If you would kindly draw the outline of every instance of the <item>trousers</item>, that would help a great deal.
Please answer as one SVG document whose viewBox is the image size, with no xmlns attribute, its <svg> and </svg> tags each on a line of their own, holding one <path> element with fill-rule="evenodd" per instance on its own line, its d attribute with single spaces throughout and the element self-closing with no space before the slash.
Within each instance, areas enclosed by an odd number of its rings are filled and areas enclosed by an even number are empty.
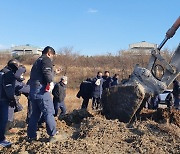
<svg viewBox="0 0 180 154">
<path fill-rule="evenodd" d="M 8 109 L 9 105 L 8 101 L 0 101 L 0 141 L 6 140 L 5 139 L 5 134 L 6 126 L 8 119 Z"/>
<path fill-rule="evenodd" d="M 66 107 L 64 101 L 60 102 L 53 102 L 54 104 L 55 113 L 54 116 L 57 116 L 58 114 L 59 109 L 61 109 L 61 111 L 60 115 L 65 115 L 66 111 Z"/>
<path fill-rule="evenodd" d="M 45 92 L 43 93 L 37 95 L 39 96 L 35 95 L 38 97 L 30 97 L 30 100 L 32 104 L 32 113 L 29 120 L 29 126 L 28 124 L 27 134 L 29 138 L 36 138 L 37 134 L 36 133 L 37 129 L 37 125 L 39 120 L 41 116 L 41 113 L 44 117 L 44 119 L 46 123 L 46 127 L 47 133 L 49 136 L 54 136 L 56 133 L 56 123 L 54 117 L 54 112 L 55 114 L 53 102 L 51 97 L 50 92 Z"/>
</svg>

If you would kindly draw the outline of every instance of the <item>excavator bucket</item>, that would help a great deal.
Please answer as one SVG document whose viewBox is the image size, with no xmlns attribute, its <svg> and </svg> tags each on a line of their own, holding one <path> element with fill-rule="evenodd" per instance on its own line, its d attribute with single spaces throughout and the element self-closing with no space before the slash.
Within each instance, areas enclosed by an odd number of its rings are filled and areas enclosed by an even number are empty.
<svg viewBox="0 0 180 154">
<path fill-rule="evenodd" d="M 145 97 L 145 95 L 144 88 L 139 84 L 128 84 L 124 85 L 119 85 L 106 90 L 103 92 L 102 101 L 103 109 L 103 113 L 106 117 L 108 119 L 119 119 L 120 121 L 127 122 L 127 123 L 131 121 L 132 117 L 133 118 L 137 111 L 140 107 Z"/>
<path fill-rule="evenodd" d="M 129 123 L 133 122 L 140 112 L 145 105 L 145 103 L 148 99 L 149 97 L 154 95 L 156 93 L 162 93 L 173 81 L 179 74 L 180 70 L 179 65 L 180 61 L 179 56 L 180 58 L 180 45 L 179 45 L 171 59 L 170 63 L 169 63 L 161 56 L 160 51 L 160 50 L 168 39 L 172 38 L 178 28 L 179 28 L 180 24 L 180 17 L 179 17 L 170 29 L 167 31 L 165 39 L 162 42 L 157 49 L 152 50 L 150 59 L 147 68 L 142 68 L 137 65 L 135 67 L 129 79 L 124 83 L 115 87 L 111 87 L 110 89 L 106 89 L 103 93 L 102 98 L 102 106 L 103 110 L 102 111 L 106 118 L 111 119 L 118 119 L 121 121 Z M 154 69 L 155 64 L 156 60 L 160 60 L 159 61 L 166 66 L 165 71 L 161 79 L 160 79 L 156 77 L 153 69 Z"/>
</svg>

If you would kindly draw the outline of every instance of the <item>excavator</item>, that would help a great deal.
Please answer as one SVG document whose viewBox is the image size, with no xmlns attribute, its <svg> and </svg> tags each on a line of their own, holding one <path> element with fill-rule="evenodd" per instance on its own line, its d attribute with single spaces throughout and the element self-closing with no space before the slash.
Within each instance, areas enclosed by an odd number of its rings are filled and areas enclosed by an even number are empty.
<svg viewBox="0 0 180 154">
<path fill-rule="evenodd" d="M 169 39 L 173 37 L 177 30 L 180 26 L 180 15 L 178 18 L 169 30 L 167 31 L 164 39 L 158 47 L 151 50 L 151 54 L 147 68 L 142 68 L 137 64 L 134 69 L 134 70 L 127 81 L 117 86 L 107 89 L 103 92 L 102 99 L 102 111 L 106 118 L 111 119 L 118 119 L 121 121 L 129 123 L 133 122 L 136 118 L 144 106 L 147 99 L 155 94 L 159 94 L 166 90 L 171 83 L 177 78 L 180 72 L 180 43 L 171 58 L 170 62 L 167 62 L 162 56 L 160 51 L 165 44 Z"/>
</svg>

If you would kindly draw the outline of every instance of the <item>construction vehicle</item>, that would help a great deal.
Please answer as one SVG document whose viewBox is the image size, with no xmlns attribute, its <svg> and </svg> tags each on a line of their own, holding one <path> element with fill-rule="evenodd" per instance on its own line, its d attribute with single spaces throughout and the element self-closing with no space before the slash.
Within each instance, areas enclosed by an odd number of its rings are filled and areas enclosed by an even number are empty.
<svg viewBox="0 0 180 154">
<path fill-rule="evenodd" d="M 124 122 L 133 122 L 144 106 L 148 98 L 156 93 L 161 93 L 167 89 L 167 88 L 180 73 L 180 44 L 179 44 L 172 57 L 169 63 L 162 57 L 160 51 L 168 39 L 172 38 L 180 26 L 180 16 L 178 18 L 171 28 L 167 32 L 165 37 L 161 44 L 156 48 L 151 51 L 151 56 L 147 68 L 143 68 L 138 65 L 136 65 L 133 72 L 125 83 L 119 85 L 115 87 L 111 87 L 110 89 L 105 90 L 102 97 L 102 101 L 103 113 L 107 118 L 112 119 L 118 119 Z"/>
</svg>

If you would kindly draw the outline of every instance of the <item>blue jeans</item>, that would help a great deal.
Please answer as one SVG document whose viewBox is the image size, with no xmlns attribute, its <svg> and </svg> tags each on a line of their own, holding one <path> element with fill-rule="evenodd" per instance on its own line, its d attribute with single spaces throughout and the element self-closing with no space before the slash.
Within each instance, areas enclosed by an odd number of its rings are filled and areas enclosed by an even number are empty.
<svg viewBox="0 0 180 154">
<path fill-rule="evenodd" d="M 44 119 L 46 123 L 46 129 L 49 136 L 54 136 L 56 132 L 56 124 L 53 114 L 54 116 L 54 109 L 53 102 L 51 96 L 49 92 L 45 92 L 41 94 L 37 94 L 36 97 L 30 97 L 30 100 L 32 104 L 32 113 L 30 118 L 28 127 L 27 132 L 28 137 L 31 138 L 35 138 L 37 134 L 36 135 L 37 128 L 37 124 L 40 118 L 41 114 L 44 116 Z"/>
<path fill-rule="evenodd" d="M 0 101 L 0 141 L 6 140 L 5 139 L 5 132 L 6 126 L 8 119 L 8 107 L 9 107 L 8 103 L 9 105 L 8 101 Z"/>
<path fill-rule="evenodd" d="M 57 116 L 58 114 L 58 110 L 61 109 L 61 111 L 60 115 L 65 115 L 66 111 L 66 107 L 64 101 L 62 102 L 53 102 L 54 104 L 54 108 L 55 112 L 54 116 Z"/>
</svg>

